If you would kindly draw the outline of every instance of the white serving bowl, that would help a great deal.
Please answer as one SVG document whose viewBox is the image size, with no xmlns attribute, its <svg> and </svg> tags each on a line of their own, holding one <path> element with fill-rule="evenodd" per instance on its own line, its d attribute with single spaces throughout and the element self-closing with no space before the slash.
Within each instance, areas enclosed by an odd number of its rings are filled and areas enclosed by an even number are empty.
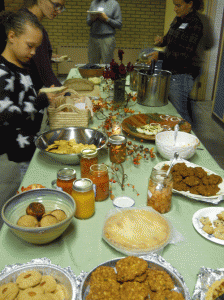
<svg viewBox="0 0 224 300">
<path fill-rule="evenodd" d="M 188 159 L 192 157 L 200 143 L 197 137 L 191 134 L 183 132 L 178 132 L 176 141 L 176 145 L 174 145 L 174 131 L 165 131 L 157 134 L 155 138 L 155 142 L 157 150 L 163 158 L 168 159 L 173 159 L 175 151 L 179 153 L 179 157 L 183 159 Z"/>
<path fill-rule="evenodd" d="M 44 188 L 36 189 L 23 192 L 14 196 L 5 203 L 2 209 L 2 219 L 15 235 L 29 243 L 38 244 L 45 244 L 50 242 L 54 240 L 60 236 L 64 232 L 71 222 L 74 216 L 76 208 L 76 204 L 72 197 L 68 194 L 62 191 Z M 26 207 L 32 202 L 39 202 L 43 204 L 47 212 L 57 209 L 61 209 L 66 213 L 67 217 L 66 219 L 54 225 L 49 226 L 45 227 L 22 227 L 17 225 L 17 222 L 20 217 L 26 214 Z"/>
</svg>

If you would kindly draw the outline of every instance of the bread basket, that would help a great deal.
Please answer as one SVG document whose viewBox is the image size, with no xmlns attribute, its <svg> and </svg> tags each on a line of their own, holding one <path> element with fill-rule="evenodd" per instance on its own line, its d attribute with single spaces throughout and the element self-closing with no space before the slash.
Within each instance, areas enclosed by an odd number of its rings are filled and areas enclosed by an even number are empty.
<svg viewBox="0 0 224 300">
<path fill-rule="evenodd" d="M 62 95 L 59 96 L 54 104 L 54 106 L 50 105 L 48 108 L 48 112 L 49 124 L 51 130 L 58 129 L 56 128 L 75 127 L 79 126 L 84 127 L 88 127 L 89 121 L 91 117 L 91 115 L 89 109 L 80 109 L 75 106 L 75 102 L 77 101 L 78 102 L 79 97 L 80 97 L 78 93 L 71 89 L 69 89 L 65 91 L 70 93 L 70 96 L 66 96 Z M 68 97 L 73 100 L 74 104 L 68 103 L 67 102 Z"/>
</svg>

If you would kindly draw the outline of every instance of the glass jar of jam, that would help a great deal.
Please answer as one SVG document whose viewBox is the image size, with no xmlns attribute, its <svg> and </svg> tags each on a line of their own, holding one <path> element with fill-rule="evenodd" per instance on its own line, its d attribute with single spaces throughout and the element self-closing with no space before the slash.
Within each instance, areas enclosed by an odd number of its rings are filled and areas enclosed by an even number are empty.
<svg viewBox="0 0 224 300">
<path fill-rule="evenodd" d="M 121 135 L 114 135 L 110 136 L 108 141 L 110 146 L 109 149 L 109 153 L 110 161 L 113 163 L 115 163 L 119 164 L 124 162 L 126 158 L 126 147 L 127 139 L 125 136 Z"/>
<path fill-rule="evenodd" d="M 95 210 L 95 196 L 93 188 L 93 183 L 90 179 L 86 178 L 82 178 L 77 180 L 73 182 L 73 185 L 72 196 L 76 204 L 76 208 L 75 217 L 81 219 L 87 219 L 91 217 L 94 214 Z"/>
<path fill-rule="evenodd" d="M 90 167 L 90 178 L 95 185 L 96 187 L 96 192 L 95 201 L 102 201 L 108 198 L 109 194 L 109 182 L 108 167 L 104 164 L 95 164 Z"/>
<path fill-rule="evenodd" d="M 52 181 L 52 187 L 54 188 L 64 190 L 62 191 L 66 192 L 71 195 L 73 184 L 74 180 L 76 180 L 76 172 L 74 169 L 70 168 L 62 168 L 64 169 L 60 169 L 57 174 L 57 180 Z"/>
<path fill-rule="evenodd" d="M 163 170 L 159 170 L 153 169 L 151 175 L 149 179 L 148 189 L 147 200 L 147 205 L 150 206 L 160 213 L 165 213 L 170 211 L 171 207 L 172 192 L 173 184 L 172 174 L 170 173 L 168 177 L 166 178 L 165 179 L 167 171 Z M 163 188 L 161 190 L 157 190 L 156 188 L 160 182 L 161 183 L 163 184 Z"/>
<path fill-rule="evenodd" d="M 90 169 L 91 165 L 99 163 L 98 162 L 98 151 L 94 149 L 90 149 L 86 148 L 88 149 L 83 149 L 81 152 L 80 166 L 81 170 L 81 178 L 88 178 L 89 176 Z"/>
</svg>

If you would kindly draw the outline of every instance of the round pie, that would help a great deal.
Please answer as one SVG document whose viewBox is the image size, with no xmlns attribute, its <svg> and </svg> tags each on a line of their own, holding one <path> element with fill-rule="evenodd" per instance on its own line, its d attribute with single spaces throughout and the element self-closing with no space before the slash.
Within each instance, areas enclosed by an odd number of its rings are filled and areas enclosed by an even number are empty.
<svg viewBox="0 0 224 300">
<path fill-rule="evenodd" d="M 166 245 L 169 241 L 171 233 L 171 228 L 167 220 L 158 213 L 154 211 L 150 210 L 142 209 L 133 209 L 129 210 L 124 210 L 120 212 L 116 213 L 108 218 L 105 223 L 103 231 L 104 237 L 107 242 L 116 248 L 132 252 L 149 252 L 160 248 Z"/>
</svg>

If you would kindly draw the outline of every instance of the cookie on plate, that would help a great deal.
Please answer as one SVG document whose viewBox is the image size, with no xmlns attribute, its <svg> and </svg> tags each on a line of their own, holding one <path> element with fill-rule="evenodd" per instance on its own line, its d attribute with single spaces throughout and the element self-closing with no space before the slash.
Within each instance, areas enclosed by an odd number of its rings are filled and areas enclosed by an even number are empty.
<svg viewBox="0 0 224 300">
<path fill-rule="evenodd" d="M 41 273 L 35 270 L 31 270 L 24 272 L 17 276 L 16 282 L 18 285 L 20 289 L 26 289 L 38 285 L 41 281 L 42 276 Z"/>
<path fill-rule="evenodd" d="M 144 260 L 141 258 L 133 256 L 129 256 L 125 258 L 118 261 L 117 261 L 116 265 L 117 275 L 117 279 L 119 282 L 123 282 L 127 281 L 134 280 L 136 276 L 139 276 L 146 272 L 146 271 L 148 267 L 148 263 Z"/>
<path fill-rule="evenodd" d="M 10 282 L 10 283 L 5 284 L 1 286 L 0 287 L 0 299 L 7 300 L 12 300 L 16 299 L 17 294 L 19 293 L 19 289 L 16 283 L 14 283 Z"/>
</svg>

